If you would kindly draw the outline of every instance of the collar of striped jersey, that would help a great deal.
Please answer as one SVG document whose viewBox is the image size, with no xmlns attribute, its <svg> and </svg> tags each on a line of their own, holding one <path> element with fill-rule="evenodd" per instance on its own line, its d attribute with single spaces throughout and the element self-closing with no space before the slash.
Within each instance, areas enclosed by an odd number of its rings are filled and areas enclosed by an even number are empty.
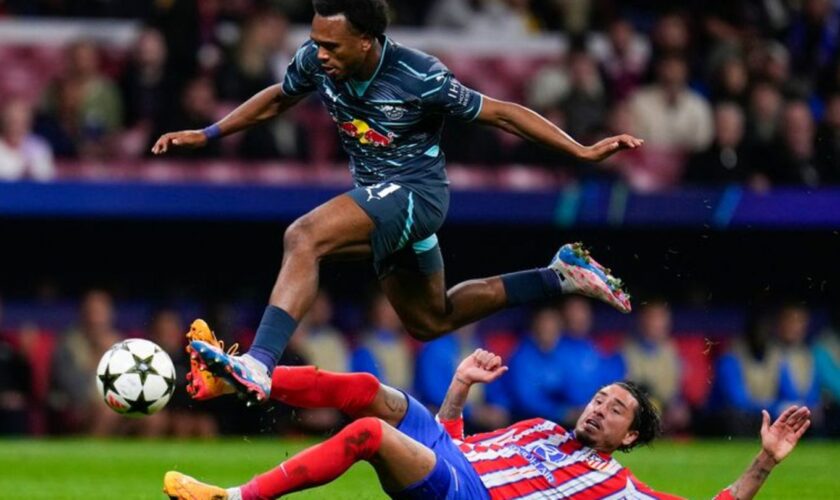
<svg viewBox="0 0 840 500">
<path fill-rule="evenodd" d="M 358 81 L 352 78 L 348 79 L 346 83 L 352 94 L 358 97 L 362 97 L 373 81 L 379 73 L 385 60 L 387 49 L 390 44 L 390 40 L 387 36 L 383 35 L 380 39 L 379 38 L 382 48 L 379 62 L 376 69 L 371 77 L 365 81 Z"/>
</svg>

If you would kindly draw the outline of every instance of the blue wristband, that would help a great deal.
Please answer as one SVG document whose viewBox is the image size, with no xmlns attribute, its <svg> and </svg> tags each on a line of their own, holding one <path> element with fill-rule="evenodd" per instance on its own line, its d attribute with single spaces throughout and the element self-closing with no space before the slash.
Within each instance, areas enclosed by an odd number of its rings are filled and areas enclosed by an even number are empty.
<svg viewBox="0 0 840 500">
<path fill-rule="evenodd" d="M 221 137 L 221 130 L 218 124 L 214 124 L 207 127 L 202 130 L 202 132 L 208 140 L 212 140 Z"/>
</svg>

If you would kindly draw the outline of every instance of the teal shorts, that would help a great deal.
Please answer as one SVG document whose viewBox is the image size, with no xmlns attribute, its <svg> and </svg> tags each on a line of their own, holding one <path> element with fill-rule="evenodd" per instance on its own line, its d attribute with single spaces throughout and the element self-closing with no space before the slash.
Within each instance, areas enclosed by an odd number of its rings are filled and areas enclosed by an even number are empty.
<svg viewBox="0 0 840 500">
<path fill-rule="evenodd" d="M 371 236 L 371 244 L 375 268 L 378 278 L 382 280 L 397 269 L 413 271 L 428 275 L 433 274 L 443 269 L 443 261 L 436 233 L 443 224 L 448 208 L 449 198 L 448 187 L 440 187 L 419 189 L 397 182 L 385 182 L 372 186 L 356 188 L 346 193 L 365 211 L 375 224 L 375 228 Z"/>
</svg>

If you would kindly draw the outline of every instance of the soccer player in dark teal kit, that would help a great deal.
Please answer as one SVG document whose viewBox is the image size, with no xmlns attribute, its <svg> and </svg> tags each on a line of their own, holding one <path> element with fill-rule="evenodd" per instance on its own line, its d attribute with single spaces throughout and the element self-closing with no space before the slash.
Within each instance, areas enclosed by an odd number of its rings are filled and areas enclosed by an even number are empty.
<svg viewBox="0 0 840 500">
<path fill-rule="evenodd" d="M 578 293 L 603 300 L 624 313 L 630 311 L 630 302 L 618 279 L 592 259 L 580 245 L 565 245 L 557 252 L 548 267 L 464 282 L 446 290 L 441 252 L 435 234 L 445 219 L 450 201 L 444 154 L 439 147 L 445 117 L 488 124 L 583 160 L 600 161 L 621 150 L 639 147 L 643 141 L 627 134 L 611 137 L 585 147 L 548 121 L 524 106 L 492 99 L 462 85 L 437 58 L 401 45 L 384 35 L 388 22 L 386 0 L 313 0 L 315 11 L 310 40 L 300 46 L 282 83 L 264 89 L 215 124 L 204 129 L 166 133 L 153 145 L 154 154 L 165 154 L 171 147 L 201 147 L 211 140 L 255 126 L 286 111 L 312 92 L 318 92 L 338 128 L 356 187 L 301 216 L 285 231 L 282 267 L 250 351 L 241 356 L 225 353 L 214 338 L 192 337 L 189 348 L 195 361 L 190 390 L 197 399 L 216 396 L 213 374 L 226 380 L 250 403 L 266 401 L 271 385 L 270 375 L 295 328 L 312 303 L 317 292 L 320 260 L 328 259 L 372 257 L 382 288 L 410 334 L 421 341 L 433 339 L 509 306 L 549 299 L 565 293 Z"/>
</svg>

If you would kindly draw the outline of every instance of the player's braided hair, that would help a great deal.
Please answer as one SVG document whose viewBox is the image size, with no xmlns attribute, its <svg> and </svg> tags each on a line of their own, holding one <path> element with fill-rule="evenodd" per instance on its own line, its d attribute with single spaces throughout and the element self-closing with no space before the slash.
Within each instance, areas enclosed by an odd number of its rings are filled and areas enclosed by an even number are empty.
<svg viewBox="0 0 840 500">
<path fill-rule="evenodd" d="M 316 13 L 325 17 L 343 14 L 355 30 L 361 33 L 377 37 L 383 35 L 389 23 L 387 0 L 313 0 L 313 6 Z"/>
<path fill-rule="evenodd" d="M 637 446 L 643 446 L 650 443 L 661 434 L 661 420 L 659 412 L 645 391 L 638 385 L 631 381 L 623 381 L 615 384 L 631 393 L 638 404 L 630 430 L 638 431 L 638 436 L 636 440 L 629 445 L 619 446 L 619 450 L 625 452 L 629 451 Z"/>
</svg>

